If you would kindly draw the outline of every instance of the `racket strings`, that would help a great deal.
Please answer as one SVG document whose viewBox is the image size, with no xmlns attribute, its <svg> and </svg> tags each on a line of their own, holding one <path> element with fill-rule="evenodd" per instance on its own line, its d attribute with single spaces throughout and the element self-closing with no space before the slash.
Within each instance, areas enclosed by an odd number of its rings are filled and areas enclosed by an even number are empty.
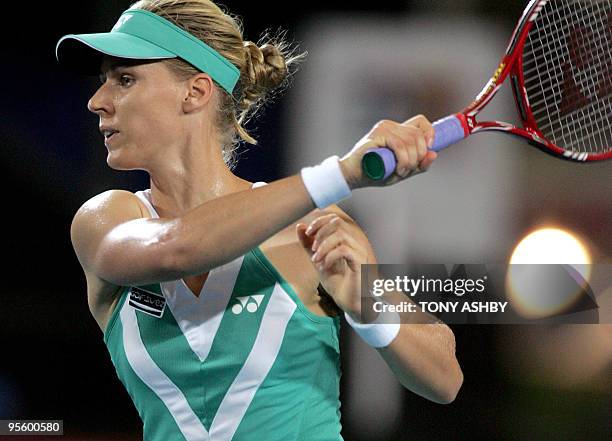
<svg viewBox="0 0 612 441">
<path fill-rule="evenodd" d="M 612 2 L 608 0 L 579 1 L 573 0 L 551 0 L 545 6 L 533 24 L 524 47 L 523 62 L 526 92 L 538 127 L 545 137 L 562 148 L 576 152 L 600 153 L 612 150 Z"/>
<path fill-rule="evenodd" d="M 598 40 L 592 40 L 591 43 L 592 47 L 589 49 L 592 55 L 598 57 L 605 56 L 607 55 L 606 50 L 608 49 L 605 45 L 609 37 L 604 34 L 600 34 Z M 533 48 L 533 57 L 529 63 L 524 63 L 524 71 L 525 75 L 529 75 L 537 70 L 537 64 L 535 67 L 534 65 L 539 56 L 545 55 L 546 49 L 542 48 Z"/>
<path fill-rule="evenodd" d="M 593 77 L 589 73 L 603 72 L 610 56 L 610 50 L 609 37 L 606 33 L 602 33 L 597 40 L 590 39 L 586 41 L 589 45 L 588 49 L 592 62 L 594 58 L 595 64 L 591 63 L 588 67 L 588 71 L 583 70 L 575 73 L 576 76 L 582 76 L 588 78 Z M 546 47 L 533 47 L 531 53 L 531 59 L 523 64 L 525 76 L 531 79 L 532 86 L 526 89 L 534 92 L 534 96 L 540 95 L 544 95 L 544 89 L 539 87 L 538 78 L 531 75 L 537 72 L 539 68 L 537 65 L 533 66 L 550 48 Z M 546 73 L 550 74 L 550 85 L 553 81 L 558 82 L 560 79 L 558 73 L 547 71 Z M 582 58 L 582 54 L 578 52 L 574 56 L 580 64 L 586 64 Z M 581 22 L 568 23 L 568 26 L 577 27 Z M 548 34 L 548 38 L 558 42 L 557 34 L 553 37 Z M 546 81 L 545 79 L 542 86 Z"/>
</svg>

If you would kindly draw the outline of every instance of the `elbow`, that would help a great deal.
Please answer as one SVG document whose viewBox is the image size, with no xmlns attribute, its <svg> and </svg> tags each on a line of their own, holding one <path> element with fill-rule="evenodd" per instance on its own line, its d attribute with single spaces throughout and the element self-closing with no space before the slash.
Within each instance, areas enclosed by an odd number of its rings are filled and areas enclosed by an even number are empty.
<svg viewBox="0 0 612 441">
<path fill-rule="evenodd" d="M 445 386 L 438 402 L 441 404 L 450 404 L 455 400 L 463 383 L 464 377 L 462 370 L 456 357 L 455 351 L 456 345 L 454 335 L 450 328 L 446 327 L 448 333 L 449 343 L 448 363 L 446 364 L 447 368 L 445 370 L 444 376 L 446 380 Z"/>
<path fill-rule="evenodd" d="M 463 373 L 458 363 L 455 361 L 452 371 L 448 373 L 447 382 L 434 401 L 440 404 L 449 404 L 453 402 L 456 398 L 463 383 L 464 378 Z"/>
<path fill-rule="evenodd" d="M 451 404 L 456 398 L 462 385 L 463 381 L 463 375 L 461 374 L 460 378 L 458 378 L 454 385 L 451 386 L 444 397 L 443 402 L 442 400 L 441 404 Z"/>
<path fill-rule="evenodd" d="M 399 379 L 402 386 L 411 391 L 434 403 L 444 405 L 452 403 L 456 398 L 463 383 L 463 374 L 456 360 L 455 360 L 452 367 L 442 373 L 436 378 L 431 378 L 427 383 L 416 386 L 413 378 L 407 377 Z"/>
</svg>

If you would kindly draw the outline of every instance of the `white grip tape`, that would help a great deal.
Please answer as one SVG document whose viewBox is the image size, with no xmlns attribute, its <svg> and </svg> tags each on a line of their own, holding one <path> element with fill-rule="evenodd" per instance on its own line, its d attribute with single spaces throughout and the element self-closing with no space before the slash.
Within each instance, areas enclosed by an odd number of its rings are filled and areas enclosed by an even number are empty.
<svg viewBox="0 0 612 441">
<path fill-rule="evenodd" d="M 346 181 L 339 164 L 339 160 L 338 156 L 332 156 L 323 161 L 320 165 L 301 169 L 301 176 L 307 190 L 316 206 L 321 209 L 347 198 L 351 195 L 351 190 Z"/>
<path fill-rule="evenodd" d="M 388 346 L 396 337 L 400 330 L 400 315 L 396 312 L 389 312 L 381 313 L 374 322 L 366 324 L 356 322 L 345 311 L 345 318 L 349 324 L 366 343 L 375 348 L 382 348 Z"/>
</svg>

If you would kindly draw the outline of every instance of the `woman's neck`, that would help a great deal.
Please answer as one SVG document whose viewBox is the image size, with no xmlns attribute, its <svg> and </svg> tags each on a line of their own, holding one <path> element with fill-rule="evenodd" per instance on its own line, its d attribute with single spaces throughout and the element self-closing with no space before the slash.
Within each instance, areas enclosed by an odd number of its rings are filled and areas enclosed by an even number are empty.
<svg viewBox="0 0 612 441">
<path fill-rule="evenodd" d="M 210 200 L 229 194 L 250 189 L 253 184 L 233 174 L 222 161 L 209 161 L 205 166 L 198 167 L 193 163 L 187 163 L 183 166 L 168 167 L 150 174 L 151 195 L 153 204 L 161 217 L 170 218 L 177 217 L 190 210 Z"/>
</svg>

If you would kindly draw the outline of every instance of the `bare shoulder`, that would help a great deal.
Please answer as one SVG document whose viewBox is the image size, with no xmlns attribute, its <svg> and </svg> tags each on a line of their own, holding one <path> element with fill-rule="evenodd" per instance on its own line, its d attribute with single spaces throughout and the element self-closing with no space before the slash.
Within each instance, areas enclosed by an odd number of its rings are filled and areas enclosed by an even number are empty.
<svg viewBox="0 0 612 441">
<path fill-rule="evenodd" d="M 122 190 L 109 190 L 95 196 L 84 203 L 75 214 L 71 226 L 71 240 L 78 258 L 84 269 L 89 269 L 90 259 L 96 245 L 110 229 L 123 222 L 134 219 L 145 217 L 146 210 L 143 210 L 142 204 L 133 193 Z"/>
<path fill-rule="evenodd" d="M 76 213 L 73 220 L 73 226 L 80 226 L 81 223 L 90 221 L 92 219 L 97 219 L 101 217 L 128 212 L 134 214 L 138 213 L 142 216 L 145 216 L 140 207 L 141 203 L 136 195 L 128 191 L 122 190 L 108 190 L 93 197 L 86 201 L 79 209 Z"/>
<path fill-rule="evenodd" d="M 132 214 L 138 213 L 141 216 L 145 216 L 141 208 L 141 203 L 136 195 L 128 191 L 122 190 L 108 190 L 93 197 L 86 201 L 79 209 L 76 213 L 73 220 L 73 226 L 79 226 L 80 223 L 106 216 L 111 216 L 128 212 Z"/>
<path fill-rule="evenodd" d="M 124 190 L 109 190 L 93 197 L 84 203 L 75 214 L 71 226 L 71 239 L 74 250 L 81 265 L 87 281 L 87 294 L 90 311 L 103 332 L 104 331 L 117 300 L 120 287 L 119 287 L 97 276 L 92 263 L 95 257 L 99 244 L 107 233 L 116 226 L 126 221 L 149 216 L 147 211 L 140 200 L 132 193 Z"/>
</svg>

